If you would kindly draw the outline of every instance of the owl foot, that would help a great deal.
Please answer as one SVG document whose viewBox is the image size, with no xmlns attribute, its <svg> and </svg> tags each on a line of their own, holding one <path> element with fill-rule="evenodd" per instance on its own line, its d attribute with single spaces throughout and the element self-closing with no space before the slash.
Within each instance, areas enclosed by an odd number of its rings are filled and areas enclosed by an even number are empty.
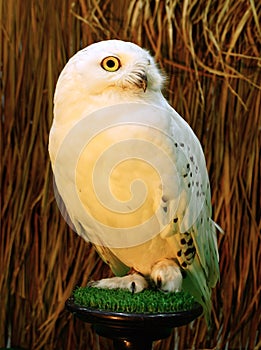
<svg viewBox="0 0 261 350">
<path fill-rule="evenodd" d="M 182 280 L 183 280 L 181 272 L 179 267 L 173 260 L 169 259 L 163 259 L 158 262 L 153 266 L 151 274 L 151 277 L 158 289 L 163 290 L 161 291 L 167 292 L 180 291 L 182 286 Z"/>
<path fill-rule="evenodd" d="M 98 281 L 92 281 L 88 283 L 88 286 L 92 287 L 108 289 L 127 289 L 133 293 L 137 293 L 142 291 L 143 290 L 148 287 L 148 284 L 145 278 L 139 274 L 136 273 L 121 277 L 115 277 L 102 279 Z"/>
</svg>

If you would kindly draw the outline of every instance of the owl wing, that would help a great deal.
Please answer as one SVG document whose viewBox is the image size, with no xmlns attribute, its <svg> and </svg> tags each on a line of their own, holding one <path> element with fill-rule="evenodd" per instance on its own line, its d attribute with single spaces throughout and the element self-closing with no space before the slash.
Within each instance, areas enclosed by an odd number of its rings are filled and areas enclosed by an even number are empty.
<svg viewBox="0 0 261 350">
<path fill-rule="evenodd" d="M 170 128 L 174 146 L 171 151 L 171 156 L 175 161 L 180 180 L 179 184 L 180 192 L 178 203 L 174 202 L 174 206 L 171 199 L 165 205 L 169 207 L 166 211 L 170 213 L 169 221 L 172 219 L 173 224 L 172 229 L 168 234 L 169 236 L 173 235 L 176 241 L 173 247 L 176 251 L 180 266 L 184 268 L 185 276 L 183 284 L 188 291 L 195 296 L 198 301 L 202 303 L 205 308 L 207 319 L 211 309 L 211 288 L 214 287 L 219 277 L 219 267 L 218 263 L 219 259 L 216 235 L 216 225 L 211 218 L 212 213 L 210 188 L 205 159 L 202 148 L 196 136 L 188 124 L 173 110 L 171 112 L 171 124 Z M 172 212 L 172 207 L 178 208 Z M 177 243 L 180 249 L 177 252 Z"/>
</svg>

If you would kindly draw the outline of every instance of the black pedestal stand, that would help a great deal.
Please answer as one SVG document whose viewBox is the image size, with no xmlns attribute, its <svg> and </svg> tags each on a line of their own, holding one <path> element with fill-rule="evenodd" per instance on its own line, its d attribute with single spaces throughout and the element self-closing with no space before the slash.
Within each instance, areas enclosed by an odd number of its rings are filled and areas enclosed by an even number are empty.
<svg viewBox="0 0 261 350">
<path fill-rule="evenodd" d="M 125 350 L 129 349 L 134 350 L 152 350 L 152 341 L 166 338 L 170 335 L 172 328 L 186 325 L 202 314 L 202 306 L 196 303 L 194 309 L 172 313 L 156 314 L 144 314 L 126 313 L 103 311 L 88 308 L 75 304 L 74 303 L 72 297 L 66 301 L 66 308 L 84 322 L 91 323 L 95 331 L 102 336 L 113 339 L 115 350 Z"/>
</svg>

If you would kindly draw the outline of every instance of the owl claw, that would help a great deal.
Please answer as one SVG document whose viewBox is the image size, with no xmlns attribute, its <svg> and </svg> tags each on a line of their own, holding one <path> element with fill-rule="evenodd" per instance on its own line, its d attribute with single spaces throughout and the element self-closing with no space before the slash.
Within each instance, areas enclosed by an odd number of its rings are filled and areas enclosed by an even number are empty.
<svg viewBox="0 0 261 350">
<path fill-rule="evenodd" d="M 131 284 L 131 290 L 132 294 L 134 294 L 136 289 L 136 286 L 134 280 Z"/>
<path fill-rule="evenodd" d="M 96 282 L 94 281 L 90 281 L 87 283 L 87 287 L 95 287 Z"/>
</svg>

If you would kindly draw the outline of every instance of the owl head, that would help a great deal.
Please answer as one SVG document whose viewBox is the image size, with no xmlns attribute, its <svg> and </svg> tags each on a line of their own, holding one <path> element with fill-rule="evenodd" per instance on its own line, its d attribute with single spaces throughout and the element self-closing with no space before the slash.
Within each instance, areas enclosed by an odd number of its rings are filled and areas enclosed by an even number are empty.
<svg viewBox="0 0 261 350">
<path fill-rule="evenodd" d="M 68 61 L 59 78 L 57 85 L 58 92 L 60 86 L 72 88 L 73 85 L 79 93 L 83 91 L 89 95 L 97 95 L 102 94 L 107 91 L 141 94 L 152 91 L 160 91 L 164 80 L 163 76 L 158 69 L 152 56 L 145 50 L 133 43 L 119 40 L 108 40 L 95 43 L 79 51 Z"/>
</svg>

